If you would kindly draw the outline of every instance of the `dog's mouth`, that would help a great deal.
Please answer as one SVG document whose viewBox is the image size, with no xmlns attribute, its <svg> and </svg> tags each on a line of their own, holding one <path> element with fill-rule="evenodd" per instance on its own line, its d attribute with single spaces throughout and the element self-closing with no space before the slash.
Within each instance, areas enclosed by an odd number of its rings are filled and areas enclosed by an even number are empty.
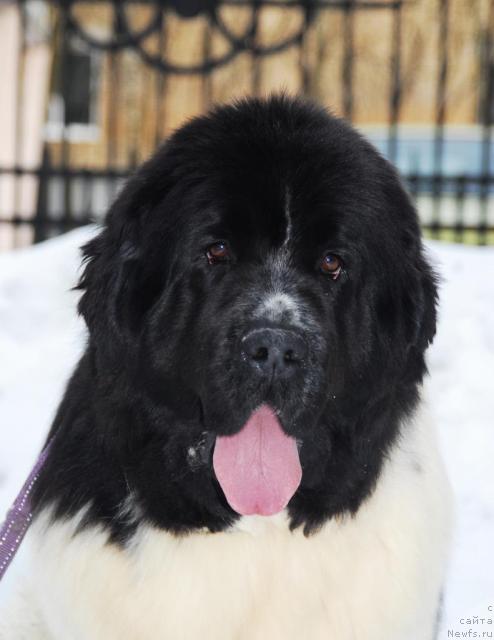
<svg viewBox="0 0 494 640">
<path fill-rule="evenodd" d="M 266 516 L 278 513 L 284 509 L 296 491 L 301 481 L 302 473 L 296 440 L 285 433 L 276 414 L 270 406 L 263 404 L 253 412 L 238 433 L 228 436 L 217 436 L 213 456 L 213 466 L 216 477 L 230 506 L 241 515 L 257 514 Z"/>
</svg>

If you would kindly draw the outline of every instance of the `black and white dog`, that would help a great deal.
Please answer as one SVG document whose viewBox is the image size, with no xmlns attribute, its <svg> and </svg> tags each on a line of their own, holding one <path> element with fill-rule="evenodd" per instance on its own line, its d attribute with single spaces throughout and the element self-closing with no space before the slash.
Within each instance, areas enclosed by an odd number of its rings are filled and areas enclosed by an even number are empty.
<svg viewBox="0 0 494 640">
<path fill-rule="evenodd" d="M 436 331 L 436 288 L 434 274 L 424 257 L 416 213 L 394 169 L 350 127 L 313 104 L 279 95 L 267 100 L 250 99 L 217 109 L 186 124 L 132 177 L 111 208 L 102 232 L 86 246 L 80 310 L 90 331 L 86 350 L 70 382 L 52 428 L 53 445 L 34 494 L 35 518 L 23 548 L 27 571 L 16 579 L 0 617 L 0 637 L 5 640 L 433 640 L 443 578 L 449 527 L 448 487 L 419 391 L 426 369 L 424 354 Z"/>
</svg>

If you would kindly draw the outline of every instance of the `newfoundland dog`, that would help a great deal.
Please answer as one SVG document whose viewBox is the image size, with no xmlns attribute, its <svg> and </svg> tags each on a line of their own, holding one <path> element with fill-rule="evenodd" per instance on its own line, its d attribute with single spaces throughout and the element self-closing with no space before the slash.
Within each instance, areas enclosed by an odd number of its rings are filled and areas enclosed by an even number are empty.
<svg viewBox="0 0 494 640">
<path fill-rule="evenodd" d="M 218 108 L 185 124 L 132 176 L 110 209 L 102 231 L 85 246 L 79 309 L 88 327 L 87 347 L 70 381 L 51 430 L 49 454 L 33 493 L 34 519 L 23 549 L 0 620 L 1 640 L 433 640 L 436 628 L 448 541 L 448 488 L 420 390 L 426 370 L 424 355 L 436 328 L 436 281 L 424 254 L 416 212 L 396 173 L 377 151 L 347 124 L 305 100 L 276 96 L 266 100 L 248 99 Z"/>
</svg>

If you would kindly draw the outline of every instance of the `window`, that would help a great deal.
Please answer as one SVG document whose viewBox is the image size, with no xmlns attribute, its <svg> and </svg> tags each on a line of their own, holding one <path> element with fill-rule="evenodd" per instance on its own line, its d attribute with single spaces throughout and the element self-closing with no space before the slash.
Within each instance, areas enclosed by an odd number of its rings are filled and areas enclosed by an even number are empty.
<svg viewBox="0 0 494 640">
<path fill-rule="evenodd" d="M 52 89 L 48 107 L 48 116 L 45 128 L 45 139 L 49 141 L 60 141 L 64 135 L 66 139 L 73 142 L 96 141 L 99 136 L 99 110 L 98 106 L 101 60 L 101 55 L 97 52 L 90 51 L 72 41 L 62 63 L 61 55 L 57 56 L 54 61 Z"/>
</svg>

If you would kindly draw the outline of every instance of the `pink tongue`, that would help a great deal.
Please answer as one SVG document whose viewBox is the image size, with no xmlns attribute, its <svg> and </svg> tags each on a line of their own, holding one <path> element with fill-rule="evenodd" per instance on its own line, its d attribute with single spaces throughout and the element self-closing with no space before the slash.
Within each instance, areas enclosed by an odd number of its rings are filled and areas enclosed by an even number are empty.
<svg viewBox="0 0 494 640">
<path fill-rule="evenodd" d="M 250 417 L 240 432 L 232 436 L 217 436 L 213 458 L 214 471 L 229 504 L 238 513 L 244 515 L 256 514 L 269 515 L 277 513 L 284 509 L 300 484 L 302 473 L 296 441 L 285 434 L 273 410 L 268 405 L 262 405 Z"/>
</svg>

